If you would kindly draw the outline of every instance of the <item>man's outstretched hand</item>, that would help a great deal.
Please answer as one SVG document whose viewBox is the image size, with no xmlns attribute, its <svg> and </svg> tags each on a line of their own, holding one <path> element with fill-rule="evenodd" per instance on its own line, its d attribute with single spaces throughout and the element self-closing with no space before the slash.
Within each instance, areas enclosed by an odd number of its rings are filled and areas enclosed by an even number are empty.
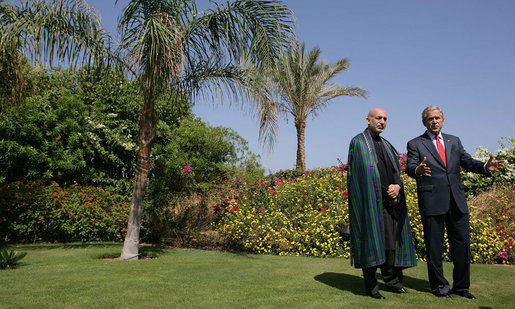
<svg viewBox="0 0 515 309">
<path fill-rule="evenodd" d="M 504 160 L 493 160 L 493 155 L 494 154 L 490 153 L 490 157 L 486 164 L 486 167 L 485 167 L 488 172 L 499 172 L 504 166 Z"/>
</svg>

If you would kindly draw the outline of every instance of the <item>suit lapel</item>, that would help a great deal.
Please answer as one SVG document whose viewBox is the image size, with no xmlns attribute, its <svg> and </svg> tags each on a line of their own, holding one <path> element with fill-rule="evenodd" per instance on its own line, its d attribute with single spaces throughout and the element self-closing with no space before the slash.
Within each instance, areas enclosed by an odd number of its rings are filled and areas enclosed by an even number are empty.
<svg viewBox="0 0 515 309">
<path fill-rule="evenodd" d="M 442 160 L 438 152 L 429 135 L 426 130 L 426 132 L 421 136 L 423 137 L 423 141 L 422 143 L 428 150 L 433 156 L 436 161 L 439 162 L 445 169 L 445 165 Z M 446 149 L 446 157 L 447 155 L 447 147 L 445 147 Z"/>
</svg>

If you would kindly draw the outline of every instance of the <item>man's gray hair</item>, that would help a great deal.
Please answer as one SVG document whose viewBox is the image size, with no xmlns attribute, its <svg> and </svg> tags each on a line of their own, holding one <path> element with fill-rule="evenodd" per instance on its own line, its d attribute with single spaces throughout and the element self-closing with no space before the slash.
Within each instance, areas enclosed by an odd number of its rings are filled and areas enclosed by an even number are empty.
<svg viewBox="0 0 515 309">
<path fill-rule="evenodd" d="M 444 114 L 442 110 L 438 107 L 432 105 L 425 108 L 422 113 L 422 119 L 424 122 L 427 118 L 427 113 L 431 111 L 437 110 L 440 111 L 442 118 L 444 118 Z"/>
</svg>

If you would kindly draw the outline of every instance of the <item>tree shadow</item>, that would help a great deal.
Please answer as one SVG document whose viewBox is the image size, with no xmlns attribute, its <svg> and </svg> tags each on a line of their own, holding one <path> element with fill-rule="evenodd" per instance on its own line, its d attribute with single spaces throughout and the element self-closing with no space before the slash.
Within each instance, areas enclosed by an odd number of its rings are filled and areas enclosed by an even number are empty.
<svg viewBox="0 0 515 309">
<path fill-rule="evenodd" d="M 363 277 L 349 274 L 341 273 L 328 272 L 315 276 L 314 279 L 320 282 L 343 291 L 348 291 L 356 295 L 367 295 L 365 291 Z M 430 293 L 429 283 L 428 281 L 408 276 L 404 276 L 403 284 L 406 289 L 416 290 L 417 291 Z M 379 286 L 380 290 L 386 290 L 386 286 L 381 281 L 382 279 L 380 274 L 376 274 L 379 281 Z"/>
<path fill-rule="evenodd" d="M 16 247 L 19 250 L 38 250 L 42 249 L 46 250 L 59 249 L 66 249 L 89 248 L 110 248 L 119 247 L 123 243 L 107 242 L 85 242 L 81 243 L 77 242 L 71 243 L 46 243 L 26 244 L 22 244 L 12 245 L 12 247 Z"/>
</svg>

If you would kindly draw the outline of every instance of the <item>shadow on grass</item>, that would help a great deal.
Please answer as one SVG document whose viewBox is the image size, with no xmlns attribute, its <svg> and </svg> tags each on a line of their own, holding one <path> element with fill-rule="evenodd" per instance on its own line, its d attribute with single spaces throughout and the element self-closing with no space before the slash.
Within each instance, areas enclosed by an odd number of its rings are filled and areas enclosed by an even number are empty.
<svg viewBox="0 0 515 309">
<path fill-rule="evenodd" d="M 356 295 L 366 295 L 364 288 L 363 277 L 359 276 L 341 273 L 327 272 L 316 276 L 315 275 L 314 279 L 320 282 L 343 291 L 347 291 L 351 292 Z"/>
<path fill-rule="evenodd" d="M 343 291 L 348 291 L 356 295 L 367 295 L 365 292 L 363 277 L 349 274 L 328 272 L 315 276 L 314 279 L 320 282 Z M 403 284 L 405 288 L 422 292 L 430 293 L 429 285 L 428 281 L 419 279 L 414 277 L 404 276 Z M 386 290 L 386 286 L 382 283 L 379 283 L 380 290 Z M 379 273 L 378 275 L 378 279 L 381 280 Z"/>
<path fill-rule="evenodd" d="M 47 243 L 25 244 L 20 244 L 11 246 L 17 249 L 22 250 L 37 250 L 68 249 L 93 248 L 111 248 L 120 247 L 124 243 L 108 242 L 86 242 L 80 243 Z"/>
</svg>

